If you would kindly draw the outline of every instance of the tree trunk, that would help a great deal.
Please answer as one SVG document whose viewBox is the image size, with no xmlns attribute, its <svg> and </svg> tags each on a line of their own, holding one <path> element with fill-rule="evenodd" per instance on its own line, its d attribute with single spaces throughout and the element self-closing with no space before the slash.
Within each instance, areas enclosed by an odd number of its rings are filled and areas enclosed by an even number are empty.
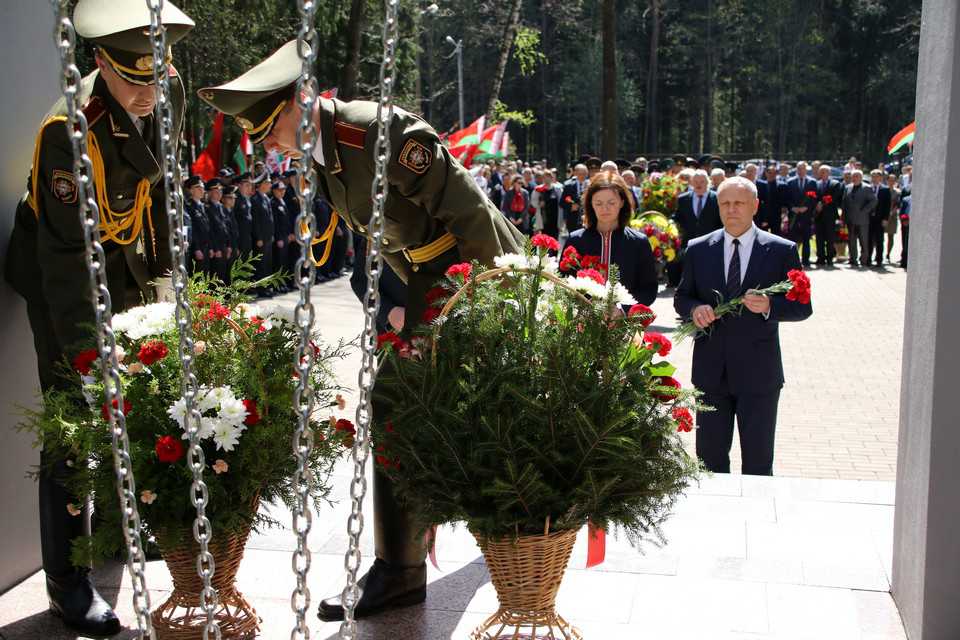
<svg viewBox="0 0 960 640">
<path fill-rule="evenodd" d="M 713 111 L 714 96 L 713 75 L 713 39 L 712 28 L 714 19 L 713 10 L 713 0 L 707 0 L 706 22 L 705 73 L 705 102 L 703 114 L 703 140 L 702 153 L 709 153 L 713 152 Z"/>
<path fill-rule="evenodd" d="M 501 41 L 500 53 L 493 79 L 486 115 L 488 119 L 492 117 L 495 106 L 499 96 L 511 47 L 515 37 L 518 24 L 522 0 L 514 0 L 506 23 Z"/>
<path fill-rule="evenodd" d="M 362 26 L 364 19 L 365 0 L 351 0 L 349 20 L 346 31 L 346 60 L 342 72 L 338 95 L 341 99 L 350 100 L 356 97 L 359 73 L 359 66 L 361 47 Z"/>
<path fill-rule="evenodd" d="M 651 29 L 650 44 L 649 67 L 647 81 L 647 104 L 645 146 L 649 152 L 655 152 L 659 150 L 657 135 L 658 109 L 657 97 L 658 87 L 658 57 L 660 33 L 661 26 L 660 21 L 661 16 L 660 9 L 661 0 L 650 0 L 650 13 L 652 22 Z"/>
<path fill-rule="evenodd" d="M 605 159 L 613 160 L 617 155 L 618 137 L 616 35 L 616 0 L 603 0 L 602 13 L 602 27 L 603 57 L 601 113 L 601 151 Z"/>
</svg>

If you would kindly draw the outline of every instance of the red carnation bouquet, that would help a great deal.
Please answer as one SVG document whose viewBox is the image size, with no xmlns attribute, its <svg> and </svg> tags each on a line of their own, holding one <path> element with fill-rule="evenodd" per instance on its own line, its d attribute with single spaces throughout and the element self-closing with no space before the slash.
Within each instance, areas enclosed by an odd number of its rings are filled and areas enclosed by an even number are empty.
<svg viewBox="0 0 960 640">
<path fill-rule="evenodd" d="M 811 286 L 809 278 L 803 270 L 795 269 L 788 272 L 788 279 L 765 288 L 751 290 L 747 293 L 770 296 L 785 294 L 785 299 L 809 305 L 811 297 Z M 714 306 L 714 314 L 718 321 L 721 317 L 731 314 L 738 314 L 742 312 L 744 297 L 740 296 Z M 676 341 L 679 342 L 691 336 L 697 338 L 710 334 L 710 326 L 706 329 L 699 329 L 692 320 L 681 324 L 674 335 Z"/>
<path fill-rule="evenodd" d="M 91 348 L 74 354 L 68 384 L 44 394 L 43 409 L 27 414 L 24 425 L 47 446 L 58 449 L 71 464 L 64 482 L 76 496 L 94 495 L 96 517 L 104 521 L 85 542 L 74 546 L 74 560 L 79 566 L 124 548 L 116 490 L 110 424 L 123 417 L 130 444 L 130 460 L 136 481 L 139 512 L 147 535 L 155 535 L 163 551 L 192 539 L 191 527 L 196 514 L 190 498 L 191 481 L 188 427 L 195 426 L 205 461 L 203 477 L 210 493 L 207 508 L 215 539 L 226 539 L 251 527 L 269 526 L 273 520 L 250 510 L 258 501 L 294 504 L 296 462 L 289 446 L 298 423 L 293 399 L 300 375 L 307 375 L 307 360 L 312 360 L 309 375 L 316 407 L 334 411 L 337 388 L 332 375 L 333 363 L 344 355 L 343 347 L 323 348 L 312 343 L 300 368 L 293 364 L 300 333 L 292 323 L 265 315 L 244 295 L 249 285 L 238 278 L 231 286 L 215 286 L 200 276 L 189 282 L 188 295 L 193 323 L 193 371 L 199 386 L 194 406 L 200 416 L 188 417 L 181 393 L 182 369 L 174 303 L 163 302 L 135 307 L 112 316 L 112 327 L 117 343 L 118 374 L 122 385 L 122 401 L 105 402 L 99 351 Z M 316 417 L 309 492 L 317 507 L 327 494 L 326 477 L 350 437 L 343 424 Z"/>
<path fill-rule="evenodd" d="M 822 200 L 823 204 L 828 205 L 832 204 L 833 202 L 833 197 L 828 194 L 823 196 Z"/>
</svg>

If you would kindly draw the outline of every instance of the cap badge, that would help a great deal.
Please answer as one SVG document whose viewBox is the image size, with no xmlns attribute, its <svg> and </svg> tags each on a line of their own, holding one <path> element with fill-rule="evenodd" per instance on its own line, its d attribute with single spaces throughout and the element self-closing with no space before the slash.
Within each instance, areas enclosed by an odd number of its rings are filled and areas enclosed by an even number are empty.
<svg viewBox="0 0 960 640">
<path fill-rule="evenodd" d="M 244 117 L 240 116 L 235 118 L 235 120 L 239 126 L 246 130 L 250 130 L 254 128 L 253 123 L 248 119 Z"/>
<path fill-rule="evenodd" d="M 214 99 L 214 93 L 211 91 L 202 91 L 201 93 L 200 91 L 200 96 L 205 100 L 210 101 Z"/>
<path fill-rule="evenodd" d="M 138 70 L 143 71 L 148 71 L 153 69 L 153 58 L 152 54 L 147 56 L 142 56 L 136 60 L 135 65 Z"/>
</svg>

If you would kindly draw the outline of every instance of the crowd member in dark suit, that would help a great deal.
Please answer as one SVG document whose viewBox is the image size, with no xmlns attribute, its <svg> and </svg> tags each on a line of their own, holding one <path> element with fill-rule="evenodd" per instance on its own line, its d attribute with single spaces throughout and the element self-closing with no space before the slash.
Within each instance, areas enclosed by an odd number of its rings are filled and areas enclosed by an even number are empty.
<svg viewBox="0 0 960 640">
<path fill-rule="evenodd" d="M 293 229 L 283 197 L 287 186 L 281 180 L 274 180 L 271 185 L 271 195 L 270 202 L 273 213 L 274 235 L 273 273 L 279 273 L 288 269 L 289 237 Z M 284 293 L 290 290 L 287 282 L 283 281 L 276 286 L 277 292 Z"/>
<path fill-rule="evenodd" d="M 843 218 L 847 226 L 849 234 L 849 266 L 858 266 L 858 242 L 862 251 L 862 258 L 865 265 L 870 263 L 870 249 L 868 229 L 869 222 L 877 205 L 877 201 L 873 191 L 862 184 L 863 172 L 856 168 L 851 175 L 852 181 L 845 189 L 842 205 Z"/>
<path fill-rule="evenodd" d="M 191 273 L 208 273 L 210 241 L 210 230 L 203 201 L 204 193 L 204 184 L 202 178 L 197 175 L 192 175 L 185 182 L 185 188 L 189 195 L 184 206 L 184 217 L 190 219 L 191 230 L 190 247 L 192 260 Z"/>
<path fill-rule="evenodd" d="M 283 199 L 289 220 L 288 224 L 290 231 L 287 238 L 287 260 L 286 269 L 291 273 L 289 284 L 290 288 L 296 288 L 296 283 L 294 277 L 297 261 L 301 254 L 300 247 L 296 240 L 295 232 L 297 219 L 301 213 L 301 204 L 296 185 L 297 170 L 292 169 L 282 173 L 282 181 L 286 188 L 283 195 Z"/>
<path fill-rule="evenodd" d="M 765 167 L 763 178 L 756 182 L 759 201 L 759 210 L 756 219 L 757 226 L 762 230 L 777 234 L 781 232 L 781 216 L 780 183 L 778 179 L 776 165 L 770 164 Z"/>
<path fill-rule="evenodd" d="M 210 256 L 209 263 L 210 275 L 216 277 L 222 282 L 227 282 L 227 264 L 230 253 L 229 229 L 226 223 L 227 214 L 222 205 L 222 186 L 218 178 L 214 178 L 206 183 L 207 196 L 206 215 L 210 230 Z"/>
<path fill-rule="evenodd" d="M 673 217 L 680 231 L 681 249 L 677 259 L 667 265 L 668 286 L 676 287 L 679 283 L 683 267 L 683 252 L 689 241 L 722 227 L 717 200 L 716 192 L 709 188 L 709 179 L 705 170 L 696 170 L 690 181 L 691 189 L 680 195 L 677 200 L 677 209 Z"/>
<path fill-rule="evenodd" d="M 885 224 L 891 212 L 891 196 L 890 189 L 884 185 L 883 172 L 879 169 L 873 169 L 871 173 L 871 189 L 877 201 L 877 205 L 869 219 L 868 228 L 868 250 L 865 262 L 868 266 L 872 262 L 877 266 L 883 266 Z"/>
<path fill-rule="evenodd" d="M 269 195 L 270 189 L 270 183 L 265 172 L 254 179 L 257 191 L 251 199 L 251 208 L 253 223 L 253 233 L 254 253 L 259 259 L 256 266 L 255 279 L 259 280 L 270 276 L 273 272 L 274 221 L 272 208 Z M 266 295 L 268 291 L 259 287 L 256 292 L 259 295 Z"/>
<path fill-rule="evenodd" d="M 237 196 L 233 211 L 233 216 L 237 230 L 237 248 L 239 256 L 248 259 L 253 251 L 253 223 L 251 198 L 253 194 L 253 188 L 250 174 L 245 172 L 237 176 L 235 181 L 237 189 Z"/>
<path fill-rule="evenodd" d="M 911 187 L 907 186 L 902 189 L 901 196 L 900 214 L 901 232 L 901 253 L 900 266 L 907 270 L 908 254 L 908 244 L 912 207 Z"/>
<path fill-rule="evenodd" d="M 816 182 L 808 175 L 806 162 L 800 161 L 796 167 L 796 175 L 787 181 L 786 188 L 791 215 L 790 224 L 791 236 L 800 245 L 803 263 L 806 267 L 810 266 L 810 242 L 813 232 L 813 216 L 816 203 Z M 814 196 L 810 196 L 812 192 Z"/>
<path fill-rule="evenodd" d="M 405 303 L 407 290 L 405 284 L 385 261 L 379 279 L 380 306 L 376 320 L 377 330 L 381 334 L 388 331 L 401 332 L 405 325 Z M 358 261 L 352 272 L 350 280 L 351 288 L 362 304 L 367 288 L 366 263 L 367 239 L 363 234 L 353 234 L 353 241 L 354 254 Z"/>
<path fill-rule="evenodd" d="M 232 185 L 223 187 L 223 194 L 222 203 L 225 215 L 224 218 L 225 225 L 228 231 L 228 238 L 229 242 L 226 257 L 226 283 L 229 284 L 232 280 L 232 268 L 239 255 L 239 230 L 234 213 L 237 197 L 237 187 Z"/>
<path fill-rule="evenodd" d="M 560 203 L 568 233 L 572 233 L 582 227 L 582 220 L 581 199 L 589 184 L 588 177 L 588 170 L 586 164 L 577 164 L 574 168 L 574 176 L 564 183 Z"/>
<path fill-rule="evenodd" d="M 691 382 L 703 394 L 702 401 L 716 410 L 697 414 L 696 452 L 709 471 L 727 474 L 730 470 L 729 453 L 732 442 L 735 418 L 739 430 L 743 474 L 773 475 L 774 437 L 779 396 L 784 380 L 778 330 L 779 322 L 804 320 L 812 314 L 812 305 L 788 300 L 782 295 L 767 297 L 750 292 L 787 279 L 788 271 L 801 268 L 795 243 L 758 229 L 752 222 L 759 205 L 755 186 L 743 177 L 726 179 L 718 191 L 722 229 L 692 241 L 687 248 L 683 276 L 674 298 L 675 310 L 685 320 L 690 320 L 710 333 L 695 340 Z M 744 311 L 716 320 L 713 308 L 718 290 L 727 300 L 744 294 Z"/>
<path fill-rule="evenodd" d="M 838 208 L 843 198 L 843 185 L 830 177 L 831 167 L 823 163 L 818 169 L 817 194 L 818 201 L 814 213 L 817 250 L 817 265 L 833 265 L 835 254 L 835 241 L 836 225 L 839 214 Z"/>
<path fill-rule="evenodd" d="M 598 256 L 603 265 L 617 265 L 620 281 L 640 304 L 650 305 L 657 298 L 658 284 L 655 262 L 647 237 L 640 232 L 627 226 L 633 210 L 628 186 L 615 171 L 602 171 L 594 175 L 584 196 L 585 226 L 570 235 L 565 245 L 575 248 L 580 255 Z"/>
</svg>

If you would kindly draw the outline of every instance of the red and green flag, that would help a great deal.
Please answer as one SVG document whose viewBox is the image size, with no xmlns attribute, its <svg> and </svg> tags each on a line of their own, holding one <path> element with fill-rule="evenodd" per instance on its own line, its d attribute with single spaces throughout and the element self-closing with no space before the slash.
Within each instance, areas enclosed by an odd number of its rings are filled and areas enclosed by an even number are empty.
<svg viewBox="0 0 960 640">
<path fill-rule="evenodd" d="M 224 114 L 220 111 L 215 119 L 212 133 L 204 150 L 197 158 L 191 167 L 191 173 L 200 176 L 206 181 L 215 177 L 219 168 L 221 167 L 221 144 L 223 129 Z"/>
<path fill-rule="evenodd" d="M 916 127 L 916 122 L 914 121 L 902 129 L 892 137 L 887 146 L 888 154 L 892 154 L 905 145 L 912 145 L 914 140 Z"/>
<path fill-rule="evenodd" d="M 485 116 L 481 116 L 467 127 L 450 134 L 447 138 L 447 144 L 452 153 L 456 156 L 463 151 L 462 147 L 468 147 L 472 145 L 478 145 L 484 130 Z"/>
<path fill-rule="evenodd" d="M 233 160 L 237 168 L 239 173 L 245 173 L 248 169 L 247 162 L 247 158 L 253 155 L 253 146 L 245 130 L 242 134 L 241 139 L 233 155 Z"/>
</svg>

